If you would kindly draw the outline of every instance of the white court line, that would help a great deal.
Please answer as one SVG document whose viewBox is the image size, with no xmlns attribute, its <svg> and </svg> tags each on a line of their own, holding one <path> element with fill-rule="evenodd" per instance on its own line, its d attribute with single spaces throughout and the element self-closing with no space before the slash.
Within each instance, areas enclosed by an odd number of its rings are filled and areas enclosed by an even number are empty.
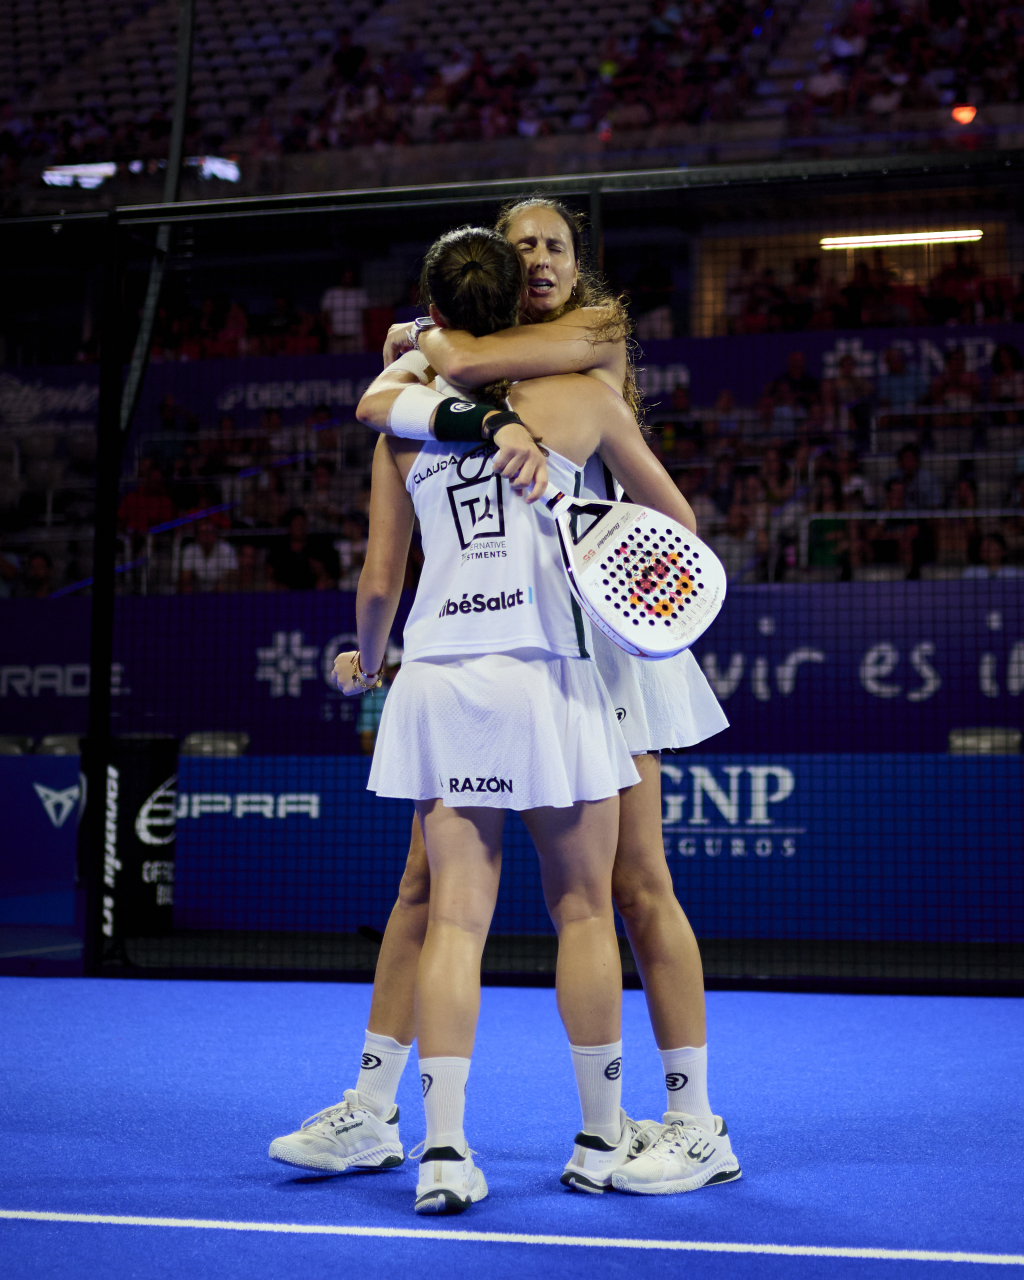
<svg viewBox="0 0 1024 1280">
<path fill-rule="evenodd" d="M 111 1225 L 186 1228 L 305 1235 L 326 1235 L 393 1239 L 456 1240 L 465 1242 L 695 1252 L 936 1262 L 970 1263 L 1024 1266 L 1024 1255 L 839 1247 L 566 1236 L 444 1230 L 170 1218 L 0 1209 L 0 1219 Z"/>
</svg>

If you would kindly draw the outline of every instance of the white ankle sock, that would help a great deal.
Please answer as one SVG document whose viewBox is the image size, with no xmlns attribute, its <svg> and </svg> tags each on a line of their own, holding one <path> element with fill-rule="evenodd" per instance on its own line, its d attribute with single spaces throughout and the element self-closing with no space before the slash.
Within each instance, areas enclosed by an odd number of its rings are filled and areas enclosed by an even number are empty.
<svg viewBox="0 0 1024 1280">
<path fill-rule="evenodd" d="M 707 1096 L 707 1045 L 699 1047 L 684 1047 L 668 1050 L 659 1050 L 665 1074 L 667 1097 L 667 1111 L 691 1114 L 709 1131 L 714 1132 L 714 1119 Z"/>
<path fill-rule="evenodd" d="M 394 1105 L 398 1085 L 412 1046 L 403 1045 L 391 1037 L 379 1035 L 367 1030 L 365 1037 L 360 1070 L 356 1086 L 362 1101 L 383 1119 Z"/>
<path fill-rule="evenodd" d="M 618 1143 L 621 1133 L 621 1064 L 622 1044 L 621 1040 L 612 1044 L 597 1046 L 570 1046 L 582 1113 L 582 1128 L 585 1132 L 599 1136 L 609 1143 Z"/>
<path fill-rule="evenodd" d="M 424 1150 L 428 1151 L 435 1147 L 451 1147 L 460 1153 L 468 1149 L 463 1128 L 466 1090 L 471 1059 L 458 1057 L 419 1058 L 427 1129 Z"/>
</svg>

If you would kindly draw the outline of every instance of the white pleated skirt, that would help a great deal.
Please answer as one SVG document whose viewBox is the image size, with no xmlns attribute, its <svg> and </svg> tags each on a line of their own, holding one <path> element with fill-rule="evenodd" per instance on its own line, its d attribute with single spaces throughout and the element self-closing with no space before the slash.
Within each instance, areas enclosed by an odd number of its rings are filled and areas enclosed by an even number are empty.
<svg viewBox="0 0 1024 1280">
<path fill-rule="evenodd" d="M 616 717 L 615 706 L 594 662 L 555 656 L 539 650 L 520 650 L 512 653 L 417 659 L 404 663 L 385 701 L 367 788 L 381 796 L 417 800 L 440 798 L 447 807 L 475 806 L 526 810 L 541 807 L 567 808 L 579 801 L 594 801 L 612 796 L 640 780 Z"/>
<path fill-rule="evenodd" d="M 595 661 L 613 701 L 620 727 L 632 754 L 693 746 L 728 727 L 729 723 L 719 702 L 692 653 L 686 650 L 672 658 L 660 661 L 647 661 L 631 657 L 594 628 L 593 647 Z"/>
</svg>

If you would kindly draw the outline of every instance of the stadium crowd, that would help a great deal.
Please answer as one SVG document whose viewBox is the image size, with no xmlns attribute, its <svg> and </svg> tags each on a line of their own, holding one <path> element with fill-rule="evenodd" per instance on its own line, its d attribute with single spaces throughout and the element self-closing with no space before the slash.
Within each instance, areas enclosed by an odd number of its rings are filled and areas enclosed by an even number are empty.
<svg viewBox="0 0 1024 1280">
<path fill-rule="evenodd" d="M 774 265 L 760 263 L 757 248 L 744 249 L 738 267 L 729 274 L 726 296 L 726 325 L 730 334 L 909 326 L 999 323 L 1024 320 L 1024 278 L 987 275 L 968 245 L 953 245 L 953 256 L 927 280 L 918 282 L 888 263 L 883 250 L 873 250 L 869 261 L 858 261 L 846 284 L 822 272 L 822 259 L 816 256 L 794 260 L 788 277 Z"/>
<path fill-rule="evenodd" d="M 1019 100 L 1024 92 L 1021 51 L 1024 46 L 1024 15 L 1018 6 L 994 0 L 854 0 L 821 51 L 818 68 L 796 86 L 799 91 L 788 107 L 795 132 L 805 131 L 815 115 L 870 115 L 883 120 L 899 109 L 925 109 L 962 103 L 978 106 Z"/>
<path fill-rule="evenodd" d="M 1023 575 L 1024 567 L 1024 361 L 1016 348 L 1003 344 L 983 378 L 966 371 L 962 349 L 950 350 L 944 372 L 929 379 L 908 365 L 900 347 L 886 353 L 886 372 L 873 380 L 858 374 L 851 356 L 839 358 L 835 376 L 819 380 L 807 371 L 802 353 L 795 350 L 752 407 L 739 407 L 727 389 L 709 407 L 694 408 L 683 385 L 651 412 L 650 442 L 695 510 L 699 528 L 737 582 Z M 323 405 L 301 422 L 285 426 L 279 410 L 265 410 L 256 425 L 241 429 L 229 413 L 208 427 L 167 395 L 140 448 L 118 509 L 124 565 L 140 566 L 122 577 L 122 589 L 155 592 L 354 590 L 365 551 L 372 438 L 356 423 L 339 423 Z M 17 547 L 0 548 L 0 595 L 46 596 L 75 574 L 53 559 L 33 532 L 40 520 L 39 494 L 24 493 L 19 508 L 0 512 L 0 525 L 16 535 Z M 90 516 L 56 502 L 57 536 L 72 537 L 76 521 Z M 407 584 L 415 584 L 420 552 L 413 547 Z"/>
</svg>

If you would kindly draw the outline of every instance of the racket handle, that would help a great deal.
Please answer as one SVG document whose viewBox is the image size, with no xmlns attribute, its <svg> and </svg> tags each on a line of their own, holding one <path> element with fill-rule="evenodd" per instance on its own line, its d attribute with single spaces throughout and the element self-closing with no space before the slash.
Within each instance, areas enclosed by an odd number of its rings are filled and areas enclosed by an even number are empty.
<svg viewBox="0 0 1024 1280">
<path fill-rule="evenodd" d="M 553 519 L 562 514 L 566 513 L 571 507 L 575 500 L 571 495 L 567 496 L 553 484 L 549 482 L 542 497 L 536 504 L 536 509 Z"/>
</svg>

